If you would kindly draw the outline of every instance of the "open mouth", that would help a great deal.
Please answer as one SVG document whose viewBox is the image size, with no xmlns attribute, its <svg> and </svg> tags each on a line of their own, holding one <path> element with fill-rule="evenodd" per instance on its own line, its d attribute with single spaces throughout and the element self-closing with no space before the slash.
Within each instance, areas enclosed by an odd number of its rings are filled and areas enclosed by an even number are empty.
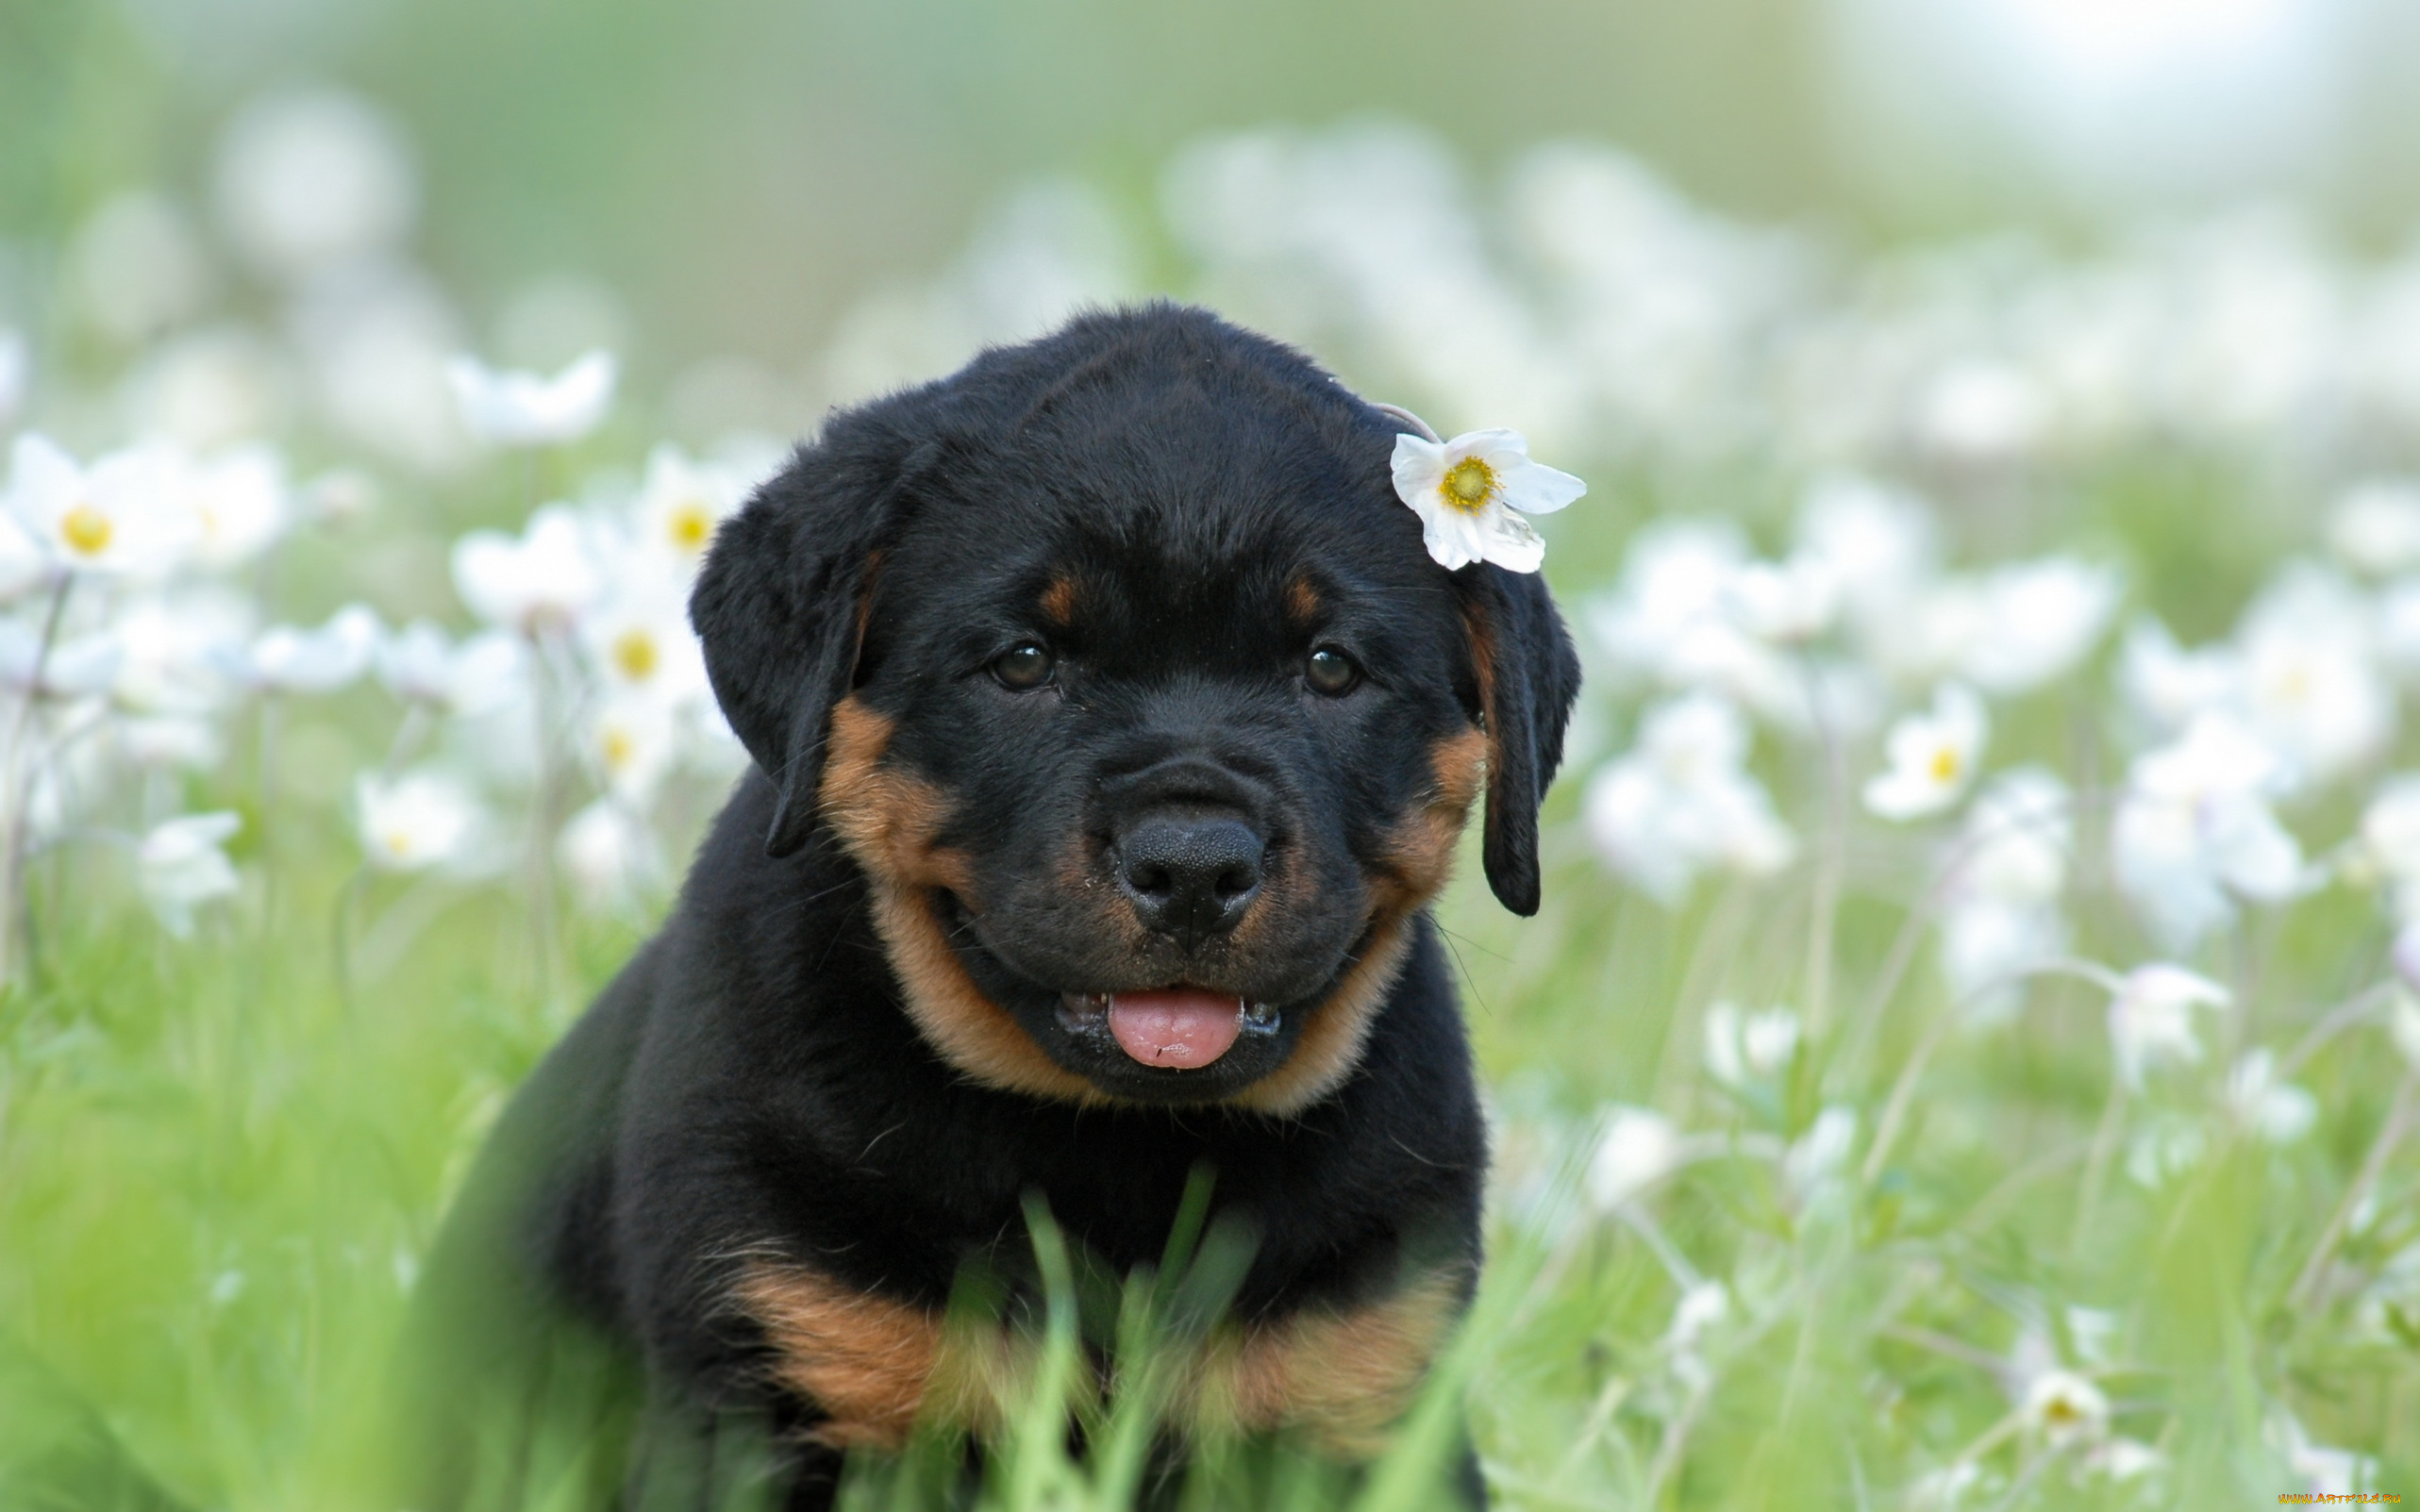
<svg viewBox="0 0 2420 1512">
<path fill-rule="evenodd" d="M 1179 986 L 1160 989 L 1091 994 L 1064 994 L 1060 1013 L 1062 1023 L 1077 1032 L 1106 1028 L 1110 1038 L 1129 1059 L 1145 1066 L 1177 1070 L 1202 1069 L 1219 1060 L 1245 1035 L 1275 1035 L 1281 1023 L 1277 1008 L 1198 987 Z"/>
</svg>

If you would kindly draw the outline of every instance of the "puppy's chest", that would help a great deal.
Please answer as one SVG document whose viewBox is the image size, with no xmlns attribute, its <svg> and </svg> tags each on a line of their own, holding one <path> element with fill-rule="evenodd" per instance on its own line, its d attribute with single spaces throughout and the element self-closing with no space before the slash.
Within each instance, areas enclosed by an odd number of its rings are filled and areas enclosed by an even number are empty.
<svg viewBox="0 0 2420 1512">
<path fill-rule="evenodd" d="M 984 1434 L 1003 1423 L 1034 1387 L 1042 1353 L 1035 1331 L 886 1296 L 803 1266 L 757 1261 L 742 1271 L 732 1299 L 759 1326 L 772 1355 L 771 1375 L 818 1414 L 812 1437 L 835 1446 L 898 1449 L 920 1420 Z M 1406 1411 L 1458 1315 L 1465 1289 L 1462 1271 L 1444 1267 L 1414 1275 L 1383 1295 L 1350 1306 L 1313 1304 L 1249 1322 L 1226 1322 L 1177 1345 L 1168 1417 L 1180 1431 L 1193 1434 L 1300 1432 L 1327 1453 L 1362 1458 L 1382 1449 L 1388 1428 Z"/>
</svg>

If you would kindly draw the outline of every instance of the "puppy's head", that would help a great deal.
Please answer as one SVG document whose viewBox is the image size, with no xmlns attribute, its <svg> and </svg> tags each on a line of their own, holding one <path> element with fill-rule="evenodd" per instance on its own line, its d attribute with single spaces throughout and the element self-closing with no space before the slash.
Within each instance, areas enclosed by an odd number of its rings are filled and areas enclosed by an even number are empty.
<svg viewBox="0 0 2420 1512">
<path fill-rule="evenodd" d="M 829 836 L 862 868 L 909 1014 L 938 1053 L 980 1082 L 1054 1098 L 1230 1104 L 1281 1113 L 1310 1104 L 1349 1073 L 1407 943 L 1410 920 L 1442 886 L 1465 816 L 1485 799 L 1485 871 L 1504 905 L 1526 915 L 1538 906 L 1537 806 L 1556 765 L 1578 668 L 1542 581 L 1484 565 L 1448 573 L 1425 553 L 1419 521 L 1393 493 L 1389 463 L 1396 425 L 1296 354 L 1195 311 L 1158 307 L 1083 319 L 1037 343 L 987 353 L 954 377 L 843 413 L 719 532 L 692 605 L 714 687 L 731 724 L 781 794 L 767 847 L 777 856 Z"/>
</svg>

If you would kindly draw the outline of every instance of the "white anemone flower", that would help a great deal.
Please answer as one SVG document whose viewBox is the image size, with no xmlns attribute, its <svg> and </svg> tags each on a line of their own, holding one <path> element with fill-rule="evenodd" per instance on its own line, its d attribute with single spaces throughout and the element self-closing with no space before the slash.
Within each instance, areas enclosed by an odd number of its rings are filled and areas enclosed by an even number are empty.
<svg viewBox="0 0 2420 1512">
<path fill-rule="evenodd" d="M 291 514 L 283 462 L 275 451 L 262 444 L 237 448 L 196 463 L 188 474 L 183 500 L 196 521 L 192 558 L 202 568 L 216 571 L 230 570 L 255 558 L 283 533 Z"/>
<path fill-rule="evenodd" d="M 606 698 L 589 713 L 582 752 L 591 766 L 609 791 L 629 803 L 643 804 L 652 798 L 677 756 L 676 724 L 672 707 L 660 699 L 625 693 Z"/>
<path fill-rule="evenodd" d="M 613 397 L 618 369 L 613 355 L 592 349 L 550 377 L 523 371 L 494 371 L 468 355 L 455 357 L 445 369 L 466 429 L 478 440 L 505 446 L 526 447 L 568 443 L 588 435 L 603 418 Z"/>
<path fill-rule="evenodd" d="M 324 694 L 339 690 L 364 673 L 382 637 L 382 626 L 374 609 L 356 603 L 338 611 L 319 628 L 308 630 L 290 625 L 273 625 L 254 640 L 245 655 L 241 672 L 250 686 L 266 692 Z"/>
<path fill-rule="evenodd" d="M 557 857 L 582 904 L 592 911 L 610 912 L 631 908 L 655 891 L 664 878 L 665 861 L 659 842 L 643 818 L 609 796 L 592 802 L 568 822 L 558 839 Z"/>
<path fill-rule="evenodd" d="M 2358 871 L 2366 877 L 2372 875 L 2386 885 L 2396 915 L 2406 922 L 2420 921 L 2420 773 L 2404 772 L 2383 782 L 2363 811 L 2359 832 Z"/>
<path fill-rule="evenodd" d="M 2111 1407 L 2105 1394 L 2087 1377 L 2063 1369 L 2050 1369 L 2038 1371 L 2026 1385 L 2020 1409 L 2023 1422 L 2054 1449 L 2095 1442 L 2107 1433 Z"/>
<path fill-rule="evenodd" d="M 2027 969 L 2064 955 L 2068 945 L 2068 923 L 2058 905 L 2066 882 L 2074 832 L 2073 805 L 2066 784 L 2043 767 L 2023 767 L 2001 773 L 1978 795 L 1955 847 L 1941 929 L 1940 961 L 1945 977 L 1971 1018 L 1985 1022 L 1999 1019 L 2016 1005 L 2018 978 Z"/>
<path fill-rule="evenodd" d="M 184 471 L 160 448 L 135 448 L 105 456 L 88 469 L 44 436 L 30 433 L 18 437 L 12 452 L 8 504 L 19 523 L 48 554 L 58 570 L 107 574 L 159 574 L 173 568 L 188 549 L 197 526 L 180 499 Z"/>
<path fill-rule="evenodd" d="M 2306 1136 L 2317 1121 L 2318 1105 L 2312 1094 L 2301 1088 L 2279 1080 L 2276 1073 L 2276 1056 L 2267 1047 L 2257 1047 L 2241 1057 L 2229 1073 L 2226 1100 L 2240 1122 L 2275 1146 L 2292 1143 Z"/>
<path fill-rule="evenodd" d="M 28 387 L 31 374 L 31 360 L 28 346 L 22 333 L 13 329 L 0 329 L 0 428 L 5 428 L 14 420 Z"/>
<path fill-rule="evenodd" d="M 139 884 L 147 903 L 170 933 L 180 939 L 191 935 L 196 906 L 237 891 L 240 880 L 222 846 L 242 825 L 239 814 L 224 811 L 183 816 L 163 822 L 151 829 L 137 844 Z"/>
<path fill-rule="evenodd" d="M 1508 428 L 1467 432 L 1443 443 L 1407 433 L 1397 434 L 1392 463 L 1395 492 L 1423 521 L 1425 545 L 1433 558 L 1450 571 L 1483 560 L 1514 572 L 1534 573 L 1543 564 L 1544 541 L 1525 516 L 1556 512 L 1586 493 L 1581 479 L 1531 460 L 1525 437 Z"/>
<path fill-rule="evenodd" d="M 2328 526 L 2328 544 L 2341 559 L 2359 572 L 2377 577 L 2390 576 L 2420 566 L 2420 479 L 2395 477 L 2368 479 L 2348 490 L 2331 509 Z"/>
<path fill-rule="evenodd" d="M 1844 1171 L 1855 1145 L 1859 1122 L 1856 1112 L 1847 1106 L 1836 1105 L 1824 1108 L 1805 1133 L 1787 1149 L 1782 1157 L 1781 1171 L 1785 1184 L 1799 1203 L 1809 1203 L 1833 1186 Z"/>
<path fill-rule="evenodd" d="M 2273 750 L 2224 712 L 2207 711 L 2195 718 L 2178 740 L 2136 758 L 2112 829 L 2113 864 L 2118 885 L 2169 948 L 2182 950 L 2234 915 L 2233 896 L 2262 903 L 2279 903 L 2303 891 L 2310 881 L 2298 843 L 2271 812 L 2270 800 L 2288 783 L 2288 769 Z"/>
<path fill-rule="evenodd" d="M 225 758 L 225 744 L 216 727 L 207 719 L 186 714 L 128 715 L 112 721 L 111 730 L 118 752 L 139 768 L 154 770 L 214 771 Z"/>
<path fill-rule="evenodd" d="M 708 685 L 702 648 L 688 621 L 686 600 L 680 585 L 654 573 L 639 573 L 582 617 L 578 627 L 581 645 L 601 681 L 617 695 L 640 695 L 672 704 L 705 694 Z"/>
<path fill-rule="evenodd" d="M 1709 1072 L 1725 1085 L 1739 1088 L 1752 1082 L 1775 1080 L 1787 1070 L 1798 1047 L 1802 1031 L 1798 1016 L 1785 1005 L 1747 1014 L 1727 1000 L 1710 1006 L 1704 1025 L 1704 1055 Z"/>
<path fill-rule="evenodd" d="M 737 507 L 746 492 L 744 482 L 734 469 L 691 459 L 676 447 L 666 444 L 653 449 L 633 510 L 636 539 L 642 549 L 679 566 L 685 572 L 693 572 L 724 518 Z"/>
<path fill-rule="evenodd" d="M 2195 1029 L 2193 1010 L 2197 1007 L 2222 1008 L 2232 1003 L 2232 994 L 2221 985 L 2183 968 L 2168 963 L 2152 963 L 2136 968 L 2121 979 L 2107 1014 L 2113 1053 L 2121 1078 L 2129 1089 L 2141 1090 L 2146 1071 L 2164 1063 L 2198 1063 L 2204 1052 Z"/>
<path fill-rule="evenodd" d="M 359 837 L 370 863 L 380 870 L 405 872 L 425 871 L 460 857 L 482 816 L 476 801 L 459 783 L 438 773 L 423 771 L 390 780 L 376 773 L 365 773 L 357 781 L 356 805 Z"/>
<path fill-rule="evenodd" d="M 2105 630 L 2121 594 L 2121 578 L 2114 569 L 2061 556 L 2006 565 L 1985 573 L 1979 581 L 1980 625 L 1957 664 L 1962 675 L 1988 692 L 2008 696 L 2041 687 L 2066 673 L 2092 650 Z"/>
<path fill-rule="evenodd" d="M 2134 623 L 2127 633 L 2120 654 L 2120 677 L 2129 703 L 2154 728 L 2164 734 L 2183 727 L 2197 713 L 2229 705 L 2236 698 L 2241 672 L 2231 648 L 2222 645 L 2188 650 L 2181 648 L 2163 623 L 2146 615 Z"/>
<path fill-rule="evenodd" d="M 1610 1212 L 1630 1202 L 1679 1167 L 1685 1152 L 1680 1133 L 1669 1119 L 1650 1109 L 1618 1105 L 1608 1111 L 1586 1177 L 1589 1195 L 1599 1211 Z"/>
<path fill-rule="evenodd" d="M 456 646 L 439 626 L 423 619 L 382 640 L 375 656 L 379 678 L 392 694 L 405 702 L 426 704 L 442 712 L 476 716 L 517 697 L 527 656 L 519 640 L 504 630 L 474 634 Z"/>
<path fill-rule="evenodd" d="M 455 585 L 464 603 L 484 621 L 529 636 L 568 627 L 599 597 L 604 586 L 588 523 L 567 505 L 551 505 L 535 511 L 519 538 L 497 531 L 476 531 L 463 537 L 455 543 L 451 563 Z"/>
<path fill-rule="evenodd" d="M 1868 810 L 1891 821 L 1905 821 L 1943 812 L 1955 805 L 1971 786 L 1988 733 L 1988 713 L 1980 698 L 1961 684 L 1946 683 L 1937 690 L 1930 713 L 1911 713 L 1895 722 L 1885 738 L 1889 768 L 1866 782 L 1861 794 Z"/>
<path fill-rule="evenodd" d="M 1583 796 L 1583 823 L 1603 863 L 1666 904 L 1677 902 L 1701 870 L 1719 867 L 1750 876 L 1768 875 L 1787 865 L 1795 855 L 1795 839 L 1774 812 L 1767 792 L 1743 768 L 1749 736 L 1745 723 L 1729 704 L 1711 694 L 1695 692 L 1648 710 L 1635 750 L 1596 773 Z"/>
<path fill-rule="evenodd" d="M 2373 608 L 2364 596 L 2334 573 L 2304 565 L 2283 572 L 2245 614 L 2235 637 L 2244 709 L 2253 730 L 2291 763 L 2293 779 L 2326 784 L 2366 762 L 2386 746 L 2396 724 L 2395 693 L 2374 659 Z"/>
<path fill-rule="evenodd" d="M 113 691 L 119 700 L 136 709 L 151 713 L 199 716 L 214 712 L 225 703 L 242 681 L 258 613 L 252 598 L 220 583 L 193 582 L 120 601 L 111 626 L 125 653 Z"/>
<path fill-rule="evenodd" d="M 1741 568 L 1727 586 L 1726 599 L 1732 618 L 1743 629 L 1763 640 L 1792 644 L 1801 644 L 1824 634 L 1836 619 L 1840 603 L 1840 585 L 1828 562 L 1803 553 L 1779 563 L 1751 562 Z"/>
</svg>

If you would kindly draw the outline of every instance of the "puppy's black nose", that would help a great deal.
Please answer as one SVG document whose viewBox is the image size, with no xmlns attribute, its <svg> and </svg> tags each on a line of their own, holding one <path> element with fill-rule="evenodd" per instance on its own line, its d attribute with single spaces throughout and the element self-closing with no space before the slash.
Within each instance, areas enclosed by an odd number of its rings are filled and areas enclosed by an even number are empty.
<svg viewBox="0 0 2420 1512">
<path fill-rule="evenodd" d="M 1115 851 L 1119 881 L 1146 929 L 1174 936 L 1186 950 L 1194 950 L 1210 938 L 1231 931 L 1245 914 L 1261 883 L 1266 843 L 1252 826 L 1234 817 L 1189 817 L 1161 815 L 1143 819 L 1120 838 Z"/>
</svg>

